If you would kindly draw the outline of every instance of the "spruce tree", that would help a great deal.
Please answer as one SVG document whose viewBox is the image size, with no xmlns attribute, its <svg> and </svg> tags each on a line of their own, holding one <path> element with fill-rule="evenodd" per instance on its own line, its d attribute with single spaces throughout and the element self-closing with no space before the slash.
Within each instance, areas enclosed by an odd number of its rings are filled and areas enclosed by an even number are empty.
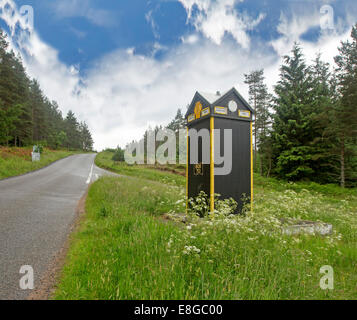
<svg viewBox="0 0 357 320">
<path fill-rule="evenodd" d="M 335 158 L 331 156 L 331 150 L 334 138 L 334 134 L 326 129 L 330 127 L 332 114 L 331 111 L 334 104 L 333 99 L 333 87 L 332 76 L 330 70 L 330 65 L 321 59 L 321 54 L 318 53 L 309 70 L 312 82 L 311 93 L 311 102 L 309 108 L 309 129 L 311 133 L 312 140 L 310 144 L 314 147 L 311 151 L 312 158 L 311 165 L 314 172 L 314 180 L 320 183 L 336 183 L 336 175 Z"/>
<path fill-rule="evenodd" d="M 293 48 L 291 56 L 285 56 L 283 65 L 280 70 L 280 79 L 275 88 L 275 94 L 276 94 L 274 106 L 275 111 L 272 137 L 273 151 L 273 158 L 275 165 L 275 170 L 276 174 L 283 178 L 291 180 L 297 180 L 311 177 L 314 172 L 311 164 L 313 149 L 310 142 L 314 139 L 311 129 L 310 113 L 311 93 L 311 87 L 312 85 L 307 66 L 301 49 L 299 45 L 295 44 Z"/>
</svg>

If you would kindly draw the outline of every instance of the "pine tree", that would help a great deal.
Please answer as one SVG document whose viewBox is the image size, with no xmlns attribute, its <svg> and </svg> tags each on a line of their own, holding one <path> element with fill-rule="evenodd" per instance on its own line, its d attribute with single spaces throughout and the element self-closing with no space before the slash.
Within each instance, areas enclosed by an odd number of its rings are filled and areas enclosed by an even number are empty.
<svg viewBox="0 0 357 320">
<path fill-rule="evenodd" d="M 37 81 L 29 79 L 24 68 L 20 57 L 15 55 L 13 51 L 9 51 L 8 44 L 5 33 L 0 29 L 0 144 L 5 144 L 11 146 L 22 146 L 40 142 L 41 144 L 56 148 L 60 147 L 69 147 L 75 149 L 83 148 L 90 149 L 93 144 L 92 138 L 87 125 L 83 124 L 80 128 L 73 113 L 65 122 L 57 102 L 51 102 L 43 93 Z M 71 137 L 66 137 L 68 132 Z"/>
<path fill-rule="evenodd" d="M 77 120 L 73 112 L 70 109 L 67 114 L 65 121 L 65 130 L 67 137 L 67 148 L 70 149 L 82 149 L 81 143 L 80 142 L 80 138 L 79 125 Z"/>
<path fill-rule="evenodd" d="M 21 106 L 5 107 L 0 105 L 0 144 L 3 143 L 7 145 L 8 146 L 10 140 L 14 139 L 14 132 L 16 129 L 16 125 L 19 120 L 19 118 L 21 114 Z"/>
<path fill-rule="evenodd" d="M 341 42 L 339 49 L 339 55 L 335 57 L 335 62 L 337 66 L 335 71 L 337 80 L 337 90 L 339 95 L 339 99 L 334 108 L 334 121 L 332 125 L 337 137 L 340 151 L 340 183 L 341 187 L 346 187 L 346 176 L 351 176 L 350 179 L 356 182 L 357 177 L 351 175 L 355 174 L 352 169 L 349 174 L 345 171 L 348 170 L 348 162 L 354 162 L 354 156 L 357 133 L 357 114 L 356 110 L 357 102 L 357 23 L 352 29 L 351 35 L 352 41 Z"/>
<path fill-rule="evenodd" d="M 14 61 L 14 69 L 13 67 L 14 75 L 14 80 L 13 80 L 16 85 L 17 96 L 16 103 L 20 110 L 18 110 L 19 116 L 13 135 L 14 135 L 14 145 L 17 146 L 25 145 L 31 142 L 31 129 L 30 129 L 32 122 L 30 111 L 29 100 L 29 87 L 30 83 L 24 68 L 20 57 L 17 57 Z"/>
<path fill-rule="evenodd" d="M 255 111 L 255 118 L 253 132 L 255 142 L 254 145 L 254 163 L 255 169 L 257 166 L 257 155 L 259 149 L 260 170 L 260 174 L 263 175 L 263 171 L 264 163 L 263 158 L 270 163 L 271 161 L 269 160 L 268 153 L 263 154 L 263 149 L 267 149 L 269 141 L 268 137 L 270 133 L 269 127 L 271 123 L 271 117 L 269 109 L 272 96 L 268 92 L 268 88 L 264 82 L 265 78 L 263 69 L 259 70 L 253 71 L 249 74 L 245 74 L 245 83 L 249 85 L 249 97 L 250 103 L 253 107 Z"/>
<path fill-rule="evenodd" d="M 182 109 L 178 109 L 175 117 L 167 126 L 167 128 L 172 130 L 176 132 L 177 133 L 179 129 L 183 129 L 185 127 L 186 123 L 184 116 L 181 110 Z"/>
<path fill-rule="evenodd" d="M 93 140 L 87 124 L 85 122 L 81 122 L 80 126 L 79 127 L 81 139 L 82 150 L 87 151 L 92 151 L 93 147 Z"/>
<path fill-rule="evenodd" d="M 31 117 L 32 123 L 32 142 L 38 142 L 44 140 L 46 133 L 46 127 L 47 123 L 46 122 L 44 102 L 44 96 L 38 82 L 34 78 L 30 84 L 30 96 L 29 100 Z"/>
</svg>

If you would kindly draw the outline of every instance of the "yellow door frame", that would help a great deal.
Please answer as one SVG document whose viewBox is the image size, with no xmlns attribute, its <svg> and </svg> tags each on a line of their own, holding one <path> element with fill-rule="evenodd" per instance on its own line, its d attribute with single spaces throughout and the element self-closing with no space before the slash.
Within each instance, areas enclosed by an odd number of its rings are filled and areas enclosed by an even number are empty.
<svg viewBox="0 0 357 320">
<path fill-rule="evenodd" d="M 188 212 L 188 179 L 189 161 L 189 129 L 187 125 L 187 147 L 186 164 L 186 215 Z"/>
<path fill-rule="evenodd" d="M 213 214 L 214 210 L 215 191 L 214 182 L 215 177 L 214 174 L 214 118 L 215 117 L 211 116 L 210 121 L 210 210 Z"/>
<path fill-rule="evenodd" d="M 254 181 L 253 172 L 254 174 L 253 165 L 253 131 L 253 124 L 251 121 L 250 125 L 250 129 L 251 151 L 251 211 L 253 211 L 253 205 L 254 193 L 253 195 L 254 190 L 254 186 L 253 185 Z"/>
</svg>

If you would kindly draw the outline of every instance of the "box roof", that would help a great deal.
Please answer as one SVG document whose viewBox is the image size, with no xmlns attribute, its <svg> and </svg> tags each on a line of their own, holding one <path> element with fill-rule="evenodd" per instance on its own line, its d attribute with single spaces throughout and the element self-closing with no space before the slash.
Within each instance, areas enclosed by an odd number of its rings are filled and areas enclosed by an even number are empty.
<svg viewBox="0 0 357 320">
<path fill-rule="evenodd" d="M 253 114 L 255 113 L 254 110 L 249 104 L 240 94 L 234 87 L 230 89 L 221 94 L 218 92 L 214 94 L 215 93 L 210 93 L 199 91 L 197 91 L 186 114 L 186 117 L 190 114 L 192 113 L 192 103 L 195 99 L 197 95 L 198 95 L 205 100 L 210 107 L 213 107 L 219 104 L 220 100 L 222 100 L 227 96 L 233 92 L 247 109 Z"/>
</svg>

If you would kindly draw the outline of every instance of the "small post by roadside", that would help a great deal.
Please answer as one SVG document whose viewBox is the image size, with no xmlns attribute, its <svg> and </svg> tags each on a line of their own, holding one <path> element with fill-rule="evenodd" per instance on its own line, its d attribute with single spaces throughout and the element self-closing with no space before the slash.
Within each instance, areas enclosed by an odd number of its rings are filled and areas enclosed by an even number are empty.
<svg viewBox="0 0 357 320">
<path fill-rule="evenodd" d="M 40 152 L 39 147 L 35 145 L 34 147 L 33 145 L 33 151 L 31 152 L 32 158 L 32 162 L 39 161 L 40 161 L 41 156 Z"/>
</svg>

